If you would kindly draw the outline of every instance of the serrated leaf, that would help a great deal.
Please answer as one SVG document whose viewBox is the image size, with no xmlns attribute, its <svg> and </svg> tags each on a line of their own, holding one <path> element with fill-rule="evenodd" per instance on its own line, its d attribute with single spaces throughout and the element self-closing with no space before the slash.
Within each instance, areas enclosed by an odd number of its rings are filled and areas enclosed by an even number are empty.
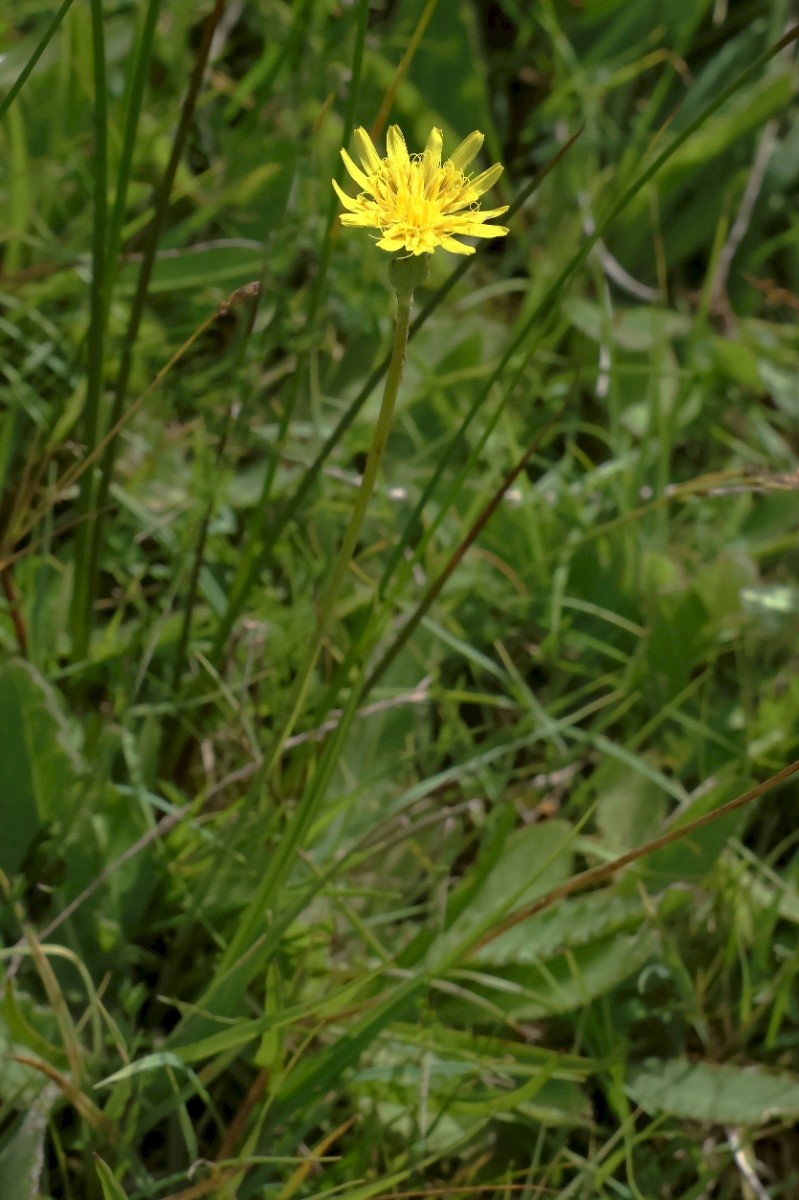
<svg viewBox="0 0 799 1200">
<path fill-rule="evenodd" d="M 465 943 L 472 932 L 498 921 L 510 911 L 532 901 L 564 881 L 571 872 L 573 860 L 572 842 L 574 835 L 572 827 L 563 820 L 553 820 L 523 829 L 507 838 L 498 862 L 452 926 L 432 947 L 429 956 L 430 963 L 438 961 L 455 946 Z"/>
<path fill-rule="evenodd" d="M 478 975 L 455 976 L 465 991 L 470 990 L 478 997 L 489 1002 L 494 1009 L 518 1020 L 534 1020 L 541 1017 L 570 1012 L 583 1007 L 598 997 L 604 995 L 642 968 L 660 946 L 655 930 L 629 935 L 613 934 L 530 965 L 516 963 L 490 974 L 487 970 Z M 474 1018 L 475 1006 L 467 1002 L 447 1001 L 445 1010 L 459 1019 Z"/>
<path fill-rule="evenodd" d="M 626 896 L 608 891 L 599 903 L 595 893 L 566 900 L 516 925 L 482 947 L 472 956 L 471 961 L 498 966 L 535 963 L 554 955 L 568 947 L 573 948 L 589 945 L 611 934 L 621 933 L 625 928 L 632 929 L 641 923 L 643 911 L 643 903 L 639 895 Z"/>
<path fill-rule="evenodd" d="M 632 1099 L 650 1115 L 665 1113 L 684 1119 L 719 1124 L 759 1126 L 774 1118 L 795 1119 L 799 1117 L 799 1076 L 771 1073 L 757 1067 L 744 1067 L 695 1062 L 680 1058 L 661 1062 L 650 1061 L 628 1075 L 627 1089 Z"/>
</svg>

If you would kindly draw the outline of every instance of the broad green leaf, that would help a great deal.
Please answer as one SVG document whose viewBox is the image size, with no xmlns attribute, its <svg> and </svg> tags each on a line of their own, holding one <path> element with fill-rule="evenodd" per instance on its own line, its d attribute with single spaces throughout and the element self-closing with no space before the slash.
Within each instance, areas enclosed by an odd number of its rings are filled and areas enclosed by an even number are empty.
<svg viewBox="0 0 799 1200">
<path fill-rule="evenodd" d="M 600 898 L 596 893 L 565 900 L 513 927 L 475 952 L 470 961 L 497 966 L 538 963 L 550 958 L 566 947 L 587 946 L 611 934 L 634 928 L 641 922 L 644 910 L 641 898 L 636 895 L 621 895 L 609 889 Z"/>
<path fill-rule="evenodd" d="M 753 348 L 743 340 L 717 337 L 710 344 L 710 349 L 713 356 L 714 364 L 725 377 L 745 387 L 758 389 L 763 385 L 759 370 L 759 359 Z"/>
<path fill-rule="evenodd" d="M 382 1122 L 396 1134 L 401 1131 L 405 1137 L 412 1138 L 416 1129 L 420 1095 L 424 1095 L 425 1125 L 436 1132 L 435 1141 L 425 1140 L 444 1154 L 453 1141 L 464 1134 L 477 1118 L 486 1121 L 497 1119 L 516 1120 L 521 1116 L 564 1128 L 591 1124 L 590 1106 L 578 1083 L 554 1077 L 560 1065 L 557 1055 L 544 1056 L 535 1066 L 521 1065 L 508 1058 L 482 1061 L 482 1043 L 473 1043 L 463 1057 L 446 1058 L 441 1052 L 400 1042 L 376 1045 L 369 1055 L 369 1064 L 352 1072 L 352 1088 L 363 1111 L 375 1111 Z M 430 1038 L 435 1044 L 446 1031 L 434 1027 Z"/>
<path fill-rule="evenodd" d="M 669 310 L 654 307 L 623 309 L 609 321 L 601 306 L 580 297 L 573 297 L 564 302 L 564 310 L 578 328 L 593 340 L 600 342 L 609 336 L 612 342 L 620 348 L 636 352 L 647 352 L 669 340 L 687 336 L 691 331 L 692 326 L 689 318 Z"/>
<path fill-rule="evenodd" d="M 725 815 L 702 828 L 641 860 L 633 869 L 634 873 L 640 873 L 648 888 L 665 886 L 670 883 L 701 879 L 711 870 L 731 838 L 740 834 L 750 816 L 749 811 L 745 808 Z M 678 821 L 673 822 L 672 828 L 686 824 L 721 806 L 726 800 L 731 798 L 729 788 L 722 789 L 716 788 L 713 792 L 697 798 L 681 810 Z M 735 790 L 744 791 L 748 785 L 747 778 L 741 777 Z"/>
<path fill-rule="evenodd" d="M 573 859 L 571 844 L 574 835 L 571 826 L 563 820 L 553 820 L 519 830 L 508 838 L 495 866 L 446 934 L 431 948 L 428 961 L 434 964 L 459 945 L 467 946 L 471 934 L 478 941 L 478 931 L 498 922 L 512 910 L 523 906 L 563 882 L 570 875 Z"/>
<path fill-rule="evenodd" d="M 5 1200 L 39 1200 L 39 1181 L 44 1160 L 44 1142 L 50 1110 L 58 1094 L 56 1087 L 48 1086 L 40 1094 L 0 1153 L 0 1195 Z"/>
<path fill-rule="evenodd" d="M 195 291 L 209 285 L 224 285 L 232 290 L 235 285 L 259 279 L 263 269 L 263 249 L 256 241 L 251 244 L 220 249 L 216 247 L 205 247 L 195 250 L 188 248 L 156 261 L 150 289 L 153 293 L 173 293 L 185 290 Z M 133 291 L 136 285 L 139 263 L 131 263 L 124 266 L 119 276 L 119 290 L 124 293 Z"/>
<path fill-rule="evenodd" d="M 627 1089 L 632 1099 L 649 1114 L 667 1113 L 684 1120 L 694 1120 L 720 1125 L 724 1124 L 758 1126 L 775 1119 L 799 1119 L 799 1076 L 771 1073 L 762 1068 L 694 1062 L 681 1058 L 659 1062 L 649 1061 L 628 1074 Z"/>
<path fill-rule="evenodd" d="M 643 845 L 657 835 L 666 810 L 666 796 L 656 783 L 640 774 L 632 772 L 620 763 L 608 760 L 598 769 L 596 782 L 598 797 L 596 815 L 597 824 L 609 849 L 614 853 L 619 854 Z"/>
<path fill-rule="evenodd" d="M 0 672 L 0 729 L 3 733 L 0 751 L 0 830 L 0 869 L 10 874 L 18 870 L 40 829 L 49 821 L 67 814 L 68 795 L 78 776 L 81 764 L 77 749 L 77 733 L 64 716 L 55 693 L 30 664 L 22 661 L 11 661 Z"/>
<path fill-rule="evenodd" d="M 659 947 L 659 937 L 653 929 L 626 935 L 615 934 L 540 961 L 540 965 L 514 964 L 493 972 L 458 972 L 453 975 L 463 994 L 474 993 L 474 1003 L 467 999 L 447 1001 L 445 1007 L 448 1017 L 459 1020 L 478 1020 L 487 1003 L 497 1015 L 501 1013 L 518 1020 L 529 1020 L 579 1009 L 608 992 L 642 968 Z"/>
</svg>

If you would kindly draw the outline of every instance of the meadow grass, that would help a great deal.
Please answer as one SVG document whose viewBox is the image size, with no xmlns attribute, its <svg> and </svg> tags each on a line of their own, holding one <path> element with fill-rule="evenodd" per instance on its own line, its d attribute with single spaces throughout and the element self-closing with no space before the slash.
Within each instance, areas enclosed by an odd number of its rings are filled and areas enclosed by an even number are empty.
<svg viewBox="0 0 799 1200">
<path fill-rule="evenodd" d="M 0 584 L 0 963 L 0 1197 L 4 1200 L 138 1200 L 449 1196 L 602 1198 L 794 1197 L 799 1189 L 799 861 L 796 844 L 799 405 L 796 42 L 788 0 L 558 3 L 514 0 L 276 0 L 42 6 L 15 0 L 0 18 Z M 435 124 L 450 151 L 474 128 L 485 132 L 484 166 L 505 163 L 490 204 L 509 204 L 510 235 L 462 260 L 437 249 L 413 303 L 405 365 L 383 453 L 381 398 L 399 382 L 389 258 L 365 231 L 341 228 L 331 178 L 348 187 L 338 153 L 362 124 L 380 145 L 392 121 L 420 151 Z"/>
</svg>

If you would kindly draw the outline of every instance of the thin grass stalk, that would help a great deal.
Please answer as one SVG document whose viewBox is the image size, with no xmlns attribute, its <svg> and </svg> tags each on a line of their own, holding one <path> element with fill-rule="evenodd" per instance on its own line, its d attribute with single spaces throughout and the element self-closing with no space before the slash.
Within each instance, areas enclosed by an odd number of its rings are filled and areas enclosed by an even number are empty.
<svg viewBox="0 0 799 1200">
<path fill-rule="evenodd" d="M 396 548 L 384 570 L 368 611 L 362 616 L 360 628 L 329 685 L 322 708 L 326 710 L 335 704 L 338 691 L 348 678 L 355 662 L 366 659 L 382 635 L 382 629 L 370 628 L 375 611 L 383 604 L 383 625 L 427 545 L 449 508 L 448 502 L 431 528 L 426 531 L 411 555 L 397 555 Z M 467 551 L 495 511 L 504 493 L 518 475 L 552 424 L 550 420 L 532 445 L 529 452 L 505 479 L 488 503 L 465 539 L 455 549 L 446 567 L 431 585 L 417 608 L 402 627 L 398 635 L 371 673 L 363 690 L 362 701 L 366 699 L 427 612 Z M 451 494 L 457 490 L 492 433 L 513 393 L 526 365 L 526 358 L 516 373 L 504 396 L 458 477 L 458 484 L 451 487 Z M 387 597 L 387 590 L 397 566 L 402 566 L 391 597 Z"/>
<path fill-rule="evenodd" d="M 20 109 L 12 108 L 7 115 L 5 149 L 7 180 L 7 198 L 6 211 L 7 215 L 3 232 L 3 273 L 12 277 L 21 269 L 26 238 L 26 232 L 32 207 L 30 189 L 30 160 L 26 143 L 24 118 Z"/>
<path fill-rule="evenodd" d="M 87 346 L 87 389 L 83 419 L 86 448 L 91 455 L 98 441 L 102 388 L 106 313 L 105 296 L 105 259 L 107 236 L 108 155 L 107 151 L 108 119 L 104 29 L 102 0 L 91 0 L 91 16 L 94 100 L 94 118 L 92 268 L 90 303 L 90 323 Z M 75 570 L 71 614 L 73 659 L 82 660 L 87 656 L 93 613 L 93 590 L 91 586 L 91 545 L 99 519 L 90 517 L 95 503 L 95 479 L 93 471 L 87 471 L 82 478 L 78 506 L 82 520 L 77 533 L 75 547 Z"/>
<path fill-rule="evenodd" d="M 50 24 L 17 78 L 4 97 L 0 102 L 0 121 L 2 121 L 9 109 L 31 75 L 37 64 L 72 5 L 73 0 L 64 0 L 61 6 L 57 11 Z"/>
<path fill-rule="evenodd" d="M 118 427 L 124 408 L 137 338 L 143 314 L 161 232 L 167 213 L 175 176 L 183 154 L 195 108 L 203 83 L 215 32 L 226 9 L 226 0 L 215 0 L 214 8 L 206 20 L 168 163 L 155 196 L 153 217 L 148 228 L 142 255 L 142 261 L 123 347 L 109 422 L 112 431 Z M 107 443 L 102 462 L 97 498 L 97 509 L 104 509 L 111 486 L 117 451 L 117 438 L 115 434 Z M 91 606 L 96 590 L 104 522 L 99 516 L 94 525 L 90 556 L 86 603 Z"/>
<path fill-rule="evenodd" d="M 39 508 L 31 510 L 17 532 L 17 537 L 21 539 L 34 528 L 39 521 L 44 520 L 49 510 L 58 499 L 66 495 L 72 487 L 94 464 L 112 439 L 117 436 L 128 421 L 158 387 L 173 368 L 216 319 L 218 314 L 214 313 L 196 327 L 189 336 L 158 371 L 144 390 L 99 440 L 94 450 L 69 469 L 48 488 L 46 500 Z M 18 553 L 0 558 L 0 566 L 13 562 L 24 556 L 29 546 Z M 55 532 L 59 533 L 76 525 L 76 520 L 60 525 Z"/>
<path fill-rule="evenodd" d="M 421 14 L 403 55 L 395 71 L 390 84 L 385 93 L 381 106 L 370 130 L 370 136 L 374 142 L 381 135 L 401 84 L 407 75 L 408 71 L 422 40 L 424 34 L 437 6 L 438 0 L 428 0 Z"/>
<path fill-rule="evenodd" d="M 128 190 L 131 174 L 140 114 L 147 82 L 147 77 L 156 27 L 161 7 L 161 0 L 149 0 L 139 38 L 124 100 L 125 114 L 122 147 L 118 166 L 114 202 L 109 223 L 106 284 L 106 303 L 110 303 L 116 270 Z"/>
<path fill-rule="evenodd" d="M 29 646 L 27 628 L 22 611 L 19 594 L 14 586 L 11 566 L 7 566 L 0 570 L 0 589 L 6 601 L 8 615 L 14 631 L 20 656 L 27 659 Z"/>
<path fill-rule="evenodd" d="M 199 587 L 199 583 L 211 520 L 217 500 L 218 488 L 215 487 L 207 502 L 205 514 L 201 522 L 195 546 L 187 596 L 184 606 L 180 635 L 173 662 L 172 687 L 175 709 L 183 698 L 181 688 Z M 233 293 L 217 309 L 217 315 L 229 314 L 236 304 L 247 301 L 246 324 L 236 338 L 236 347 L 231 368 L 231 378 L 237 378 L 243 363 L 246 348 L 254 327 L 262 286 L 259 282 L 254 288 L 249 284 Z M 164 727 L 164 743 L 169 744 L 170 752 L 164 766 L 167 775 L 172 779 L 180 776 L 180 764 L 185 757 L 186 743 L 174 712 L 172 718 Z M 218 477 L 229 437 L 246 408 L 246 400 L 242 399 L 229 407 L 215 458 L 215 472 Z"/>
<path fill-rule="evenodd" d="M 8 511 L 4 516 L 0 536 L 0 547 L 12 546 L 23 538 L 25 533 L 23 515 L 29 513 L 36 493 L 49 466 L 48 456 L 41 449 L 41 440 L 38 430 L 33 437 L 24 462 L 20 479 L 16 481 L 10 495 L 10 503 Z M 4 492 L 8 487 L 8 482 L 4 481 Z"/>
<path fill-rule="evenodd" d="M 265 95 L 269 95 L 276 80 L 307 27 L 307 19 L 313 8 L 314 0 L 304 0 L 303 7 L 296 11 L 289 37 L 284 41 L 267 74 L 251 87 L 238 88 L 229 102 L 225 116 L 228 121 L 235 115 L 236 102 L 246 99 L 256 87 Z M 252 333 L 268 267 L 268 246 L 265 242 L 260 274 L 253 308 L 251 314 L 247 337 Z M 257 541 L 259 530 L 250 528 L 245 547 L 245 558 L 250 552 L 250 535 Z M 243 354 L 244 343 L 242 341 L 236 367 L 241 365 Z M 242 406 L 246 406 L 246 398 L 242 396 Z M 228 303 L 232 302 L 232 297 L 228 297 Z"/>
<path fill-rule="evenodd" d="M 265 468 L 262 490 L 248 522 L 237 578 L 246 573 L 262 536 L 265 510 L 268 506 L 284 439 L 294 412 L 300 381 L 305 372 L 306 354 L 294 369 L 287 402 L 282 411 L 274 447 Z M 306 0 L 296 11 L 286 40 L 263 78 L 251 86 L 241 86 L 230 99 L 227 110 L 227 119 L 233 118 L 237 102 L 244 102 L 256 89 L 265 96 L 269 95 L 284 64 L 289 60 L 305 33 L 313 10 L 314 0 Z M 268 254 L 264 245 L 264 254 L 260 270 L 259 287 L 251 324 L 252 329 L 269 264 Z M 311 330 L 315 313 L 311 312 L 306 319 L 306 328 Z M 324 259 L 325 243 L 319 274 L 323 277 L 327 266 Z M 354 78 L 360 83 L 360 61 Z"/>
<path fill-rule="evenodd" d="M 420 527 L 409 519 L 387 562 L 377 590 L 379 598 L 384 598 L 398 568 L 402 568 L 399 578 L 395 579 L 394 594 L 401 591 L 405 582 L 435 536 L 452 504 L 473 469 L 512 398 L 532 359 L 550 330 L 550 319 L 558 312 L 554 305 L 544 313 L 540 330 L 527 346 L 523 358 L 514 371 L 501 397 L 494 406 L 484 428 L 449 487 L 435 515 L 424 529 L 412 552 L 406 556 L 414 529 Z M 465 432 L 465 423 L 471 419 L 468 413 L 455 439 Z M 416 510 L 417 520 L 421 519 L 423 493 Z M 487 399 L 483 391 L 477 399 Z M 475 404 L 472 419 L 478 412 Z"/>
</svg>

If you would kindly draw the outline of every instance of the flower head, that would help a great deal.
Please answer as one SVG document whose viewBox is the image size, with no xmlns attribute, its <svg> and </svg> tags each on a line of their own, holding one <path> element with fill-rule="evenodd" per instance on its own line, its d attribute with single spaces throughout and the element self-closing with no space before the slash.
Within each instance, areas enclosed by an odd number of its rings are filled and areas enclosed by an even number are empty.
<svg viewBox="0 0 799 1200">
<path fill-rule="evenodd" d="M 397 125 L 391 125 L 387 134 L 387 157 L 380 158 L 366 130 L 362 127 L 355 130 L 354 139 L 361 165 L 357 165 L 343 148 L 340 153 L 348 172 L 362 190 L 355 200 L 343 192 L 334 179 L 333 185 L 347 212 L 341 216 L 342 225 L 378 228 L 381 234 L 376 246 L 390 252 L 405 250 L 414 255 L 431 253 L 439 246 L 454 253 L 471 255 L 474 248 L 456 240 L 456 236 L 491 238 L 507 235 L 506 227 L 483 224 L 489 219 L 505 213 L 508 206 L 480 211 L 477 201 L 497 180 L 503 169 L 499 163 L 474 178 L 464 172 L 476 156 L 483 142 L 483 134 L 474 130 L 442 165 L 442 131 L 433 127 L 422 155 L 409 156 L 403 134 Z"/>
</svg>

